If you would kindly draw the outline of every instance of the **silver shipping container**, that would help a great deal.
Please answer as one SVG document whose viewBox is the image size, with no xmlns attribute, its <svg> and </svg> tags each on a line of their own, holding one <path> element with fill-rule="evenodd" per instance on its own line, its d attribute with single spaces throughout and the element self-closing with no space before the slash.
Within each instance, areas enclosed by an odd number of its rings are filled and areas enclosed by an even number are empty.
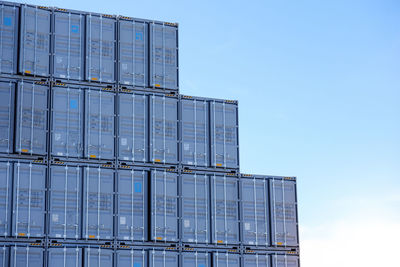
<svg viewBox="0 0 400 267">
<path fill-rule="evenodd" d="M 117 194 L 117 205 L 118 207 L 116 216 L 118 229 L 117 230 L 117 238 L 120 240 L 139 241 L 143 241 L 147 240 L 147 231 L 148 199 L 147 188 L 148 172 L 144 170 L 119 170 L 117 178 L 118 193 Z"/>
<path fill-rule="evenodd" d="M 15 163 L 14 166 L 13 193 L 13 207 L 12 232 L 15 237 L 43 237 L 45 232 L 44 225 L 45 227 L 45 195 L 46 187 L 45 187 L 47 167 L 42 165 Z"/>
<path fill-rule="evenodd" d="M 299 267 L 299 258 L 298 256 L 290 255 L 280 255 L 274 254 L 276 255 L 272 255 L 272 267 Z"/>
<path fill-rule="evenodd" d="M 212 243 L 217 244 L 239 244 L 239 210 L 238 187 L 238 180 L 233 177 L 220 176 L 215 174 L 211 176 L 211 217 L 212 239 Z"/>
<path fill-rule="evenodd" d="M 238 135 L 238 107 L 236 102 L 232 101 L 227 102 L 227 101 L 222 102 L 214 100 L 210 102 L 210 116 L 211 138 L 211 161 L 213 167 L 236 168 L 239 168 L 239 158 Z"/>
<path fill-rule="evenodd" d="M 182 242 L 197 243 L 210 243 L 210 209 L 209 202 L 210 198 L 209 179 L 208 175 L 204 174 L 198 174 L 182 174 L 180 179 L 182 191 L 181 202 L 181 238 Z"/>
<path fill-rule="evenodd" d="M 0 266 L 5 267 L 10 266 L 9 263 L 9 248 L 5 246 L 1 246 L 3 247 L 0 247 Z"/>
<path fill-rule="evenodd" d="M 272 241 L 272 245 L 279 246 L 299 246 L 298 238 L 297 215 L 296 181 L 292 180 L 270 178 L 270 187 L 271 217 Z"/>
<path fill-rule="evenodd" d="M 12 182 L 12 177 L 13 169 L 12 163 L 8 162 L 0 162 L 0 236 L 8 237 L 11 233 L 10 225 L 12 210 L 11 211 Z"/>
<path fill-rule="evenodd" d="M 267 254 L 246 254 L 244 255 L 243 256 L 243 266 L 248 267 L 270 267 L 270 256 Z"/>
<path fill-rule="evenodd" d="M 39 267 L 44 266 L 44 249 L 42 248 L 25 246 L 27 247 L 17 246 L 12 246 L 11 249 L 10 261 L 10 265 L 8 266 L 19 267 Z"/>
<path fill-rule="evenodd" d="M 175 173 L 163 171 L 153 170 L 151 176 L 151 239 L 155 241 L 178 241 L 178 175 Z"/>
<path fill-rule="evenodd" d="M 119 160 L 138 162 L 147 162 L 148 160 L 148 126 L 149 122 L 148 111 L 148 97 L 144 94 L 140 94 L 136 93 L 132 94 L 124 94 L 120 93 L 118 97 L 118 106 L 119 110 L 118 114 L 119 118 L 118 123 L 119 132 L 118 136 L 119 152 Z"/>
<path fill-rule="evenodd" d="M 94 248 L 89 248 L 91 247 L 84 249 L 84 266 L 87 267 L 106 267 L 113 266 L 113 251 L 108 249 Z"/>
<path fill-rule="evenodd" d="M 50 178 L 48 195 L 49 203 L 49 227 L 48 236 L 54 238 L 61 238 L 65 239 L 69 238 L 74 239 L 79 239 L 81 236 L 81 194 L 82 190 L 81 186 L 82 176 L 82 168 L 75 166 L 50 166 Z"/>
<path fill-rule="evenodd" d="M 40 76 L 49 76 L 50 64 L 50 50 L 51 20 L 51 10 L 44 8 L 38 6 L 34 7 L 23 5 L 21 9 L 20 40 L 19 63 L 19 73 Z"/>
<path fill-rule="evenodd" d="M 118 24 L 119 26 L 119 41 L 118 39 L 119 47 L 118 53 L 119 63 L 119 81 L 121 84 L 139 87 L 147 87 L 148 85 L 148 32 L 148 23 L 123 17 L 120 17 Z"/>
<path fill-rule="evenodd" d="M 53 21 L 53 68 L 52 75 L 56 78 L 71 80 L 83 80 L 84 76 L 85 34 L 85 15 L 81 13 L 67 11 L 65 10 L 55 9 L 52 17 Z"/>
<path fill-rule="evenodd" d="M 148 263 L 147 254 L 145 250 L 119 250 L 115 252 L 116 261 L 115 266 L 118 267 L 147 267 Z"/>
<path fill-rule="evenodd" d="M 181 265 L 179 266 L 186 267 L 211 267 L 211 258 L 209 253 L 197 252 L 183 252 L 179 255 L 181 255 Z"/>
<path fill-rule="evenodd" d="M 179 260 L 177 252 L 168 251 L 162 250 L 164 251 L 152 250 L 150 251 L 149 252 L 149 267 L 175 267 L 179 266 L 178 264 Z"/>
<path fill-rule="evenodd" d="M 16 114 L 15 143 L 15 149 L 17 153 L 21 153 L 41 155 L 47 155 L 47 130 L 48 96 L 48 86 L 33 83 L 24 81 L 18 82 L 18 83 L 17 97 Z"/>
<path fill-rule="evenodd" d="M 150 25 L 150 87 L 178 90 L 178 30 L 177 25 L 173 25 L 166 23 L 151 22 Z"/>
<path fill-rule="evenodd" d="M 150 100 L 150 158 L 152 163 L 162 163 L 177 164 L 178 162 L 178 98 L 155 95 L 151 95 Z"/>
<path fill-rule="evenodd" d="M 82 267 L 82 248 L 75 247 L 65 247 L 61 248 L 48 248 L 47 253 L 47 257 L 48 267 L 59 266 L 78 267 Z"/>
<path fill-rule="evenodd" d="M 13 153 L 14 128 L 13 126 L 14 122 L 14 109 L 15 87 L 15 82 L 11 81 L 7 82 L 3 81 L 0 81 L 0 153 Z"/>
<path fill-rule="evenodd" d="M 181 99 L 180 103 L 181 111 L 181 135 L 182 139 L 181 152 L 181 163 L 187 165 L 209 167 L 210 156 L 209 127 L 209 108 L 208 101 L 204 99 L 191 97 Z"/>
<path fill-rule="evenodd" d="M 238 254 L 234 254 L 219 252 L 215 252 L 213 255 L 213 266 L 224 267 L 240 267 L 240 257 Z"/>
<path fill-rule="evenodd" d="M 116 52 L 116 19 L 106 15 L 87 14 L 86 17 L 86 79 L 90 81 L 96 81 L 106 83 L 116 83 L 115 74 Z"/>
<path fill-rule="evenodd" d="M 51 135 L 51 153 L 53 156 L 83 158 L 83 131 L 84 126 L 83 122 L 84 106 L 84 91 L 79 87 L 66 87 L 52 87 L 52 112 Z"/>
<path fill-rule="evenodd" d="M 240 183 L 241 195 L 242 233 L 242 243 L 246 245 L 262 246 L 269 247 L 269 203 L 268 182 L 267 178 L 263 179 L 255 179 L 257 178 L 249 179 L 241 178 L 239 182 Z"/>
<path fill-rule="evenodd" d="M 15 5 L 7 3 L 0 3 L 0 7 L 1 11 L 0 16 L 0 73 L 16 74 L 17 70 L 17 51 L 18 53 L 17 44 L 18 36 L 19 14 L 19 8 Z"/>
<path fill-rule="evenodd" d="M 100 90 L 95 90 L 90 88 L 85 91 L 85 154 L 87 158 L 108 159 L 114 159 L 114 141 L 115 137 L 114 130 L 114 101 L 115 93 L 109 92 L 104 92 Z"/>
<path fill-rule="evenodd" d="M 88 239 L 113 239 L 114 199 L 114 171 L 110 169 L 84 167 L 83 200 L 83 238 Z"/>
</svg>

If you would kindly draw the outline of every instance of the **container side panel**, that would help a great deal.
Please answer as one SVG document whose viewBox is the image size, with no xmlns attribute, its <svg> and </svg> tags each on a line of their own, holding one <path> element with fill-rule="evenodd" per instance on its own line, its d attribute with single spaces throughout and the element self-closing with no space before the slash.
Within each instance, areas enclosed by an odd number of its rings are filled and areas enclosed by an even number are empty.
<svg viewBox="0 0 400 267">
<path fill-rule="evenodd" d="M 8 162 L 0 162 L 0 235 L 5 237 L 10 236 L 11 232 L 11 216 L 12 212 L 11 207 L 12 185 L 12 164 Z"/>
<path fill-rule="evenodd" d="M 0 265 L 1 267 L 5 267 L 10 266 L 9 263 L 9 248 L 7 246 L 3 246 L 1 247 L 0 248 Z"/>
<path fill-rule="evenodd" d="M 281 255 L 272 255 L 272 267 L 299 267 L 299 257 L 290 255 L 291 256 Z"/>
<path fill-rule="evenodd" d="M 14 107 L 15 87 L 15 83 L 11 82 L 0 82 L 0 153 L 12 153 L 13 140 L 14 130 L 13 126 L 14 120 Z"/>
<path fill-rule="evenodd" d="M 238 254 L 218 253 L 218 252 L 213 255 L 213 261 L 214 265 L 212 266 L 225 267 L 240 267 L 240 258 Z"/>
<path fill-rule="evenodd" d="M 84 250 L 84 266 L 87 267 L 104 267 L 113 266 L 113 254 L 112 250 L 109 250 L 97 248 L 88 248 Z"/>
<path fill-rule="evenodd" d="M 16 74 L 17 60 L 18 26 L 19 24 L 19 20 L 18 16 L 19 12 L 19 7 L 4 4 L 0 4 L 0 61 L 0 72 L 10 74 Z"/>
<path fill-rule="evenodd" d="M 145 251 L 144 250 L 140 251 L 136 250 L 120 250 L 116 252 L 116 265 L 114 266 L 123 267 L 147 267 L 147 256 Z"/>
<path fill-rule="evenodd" d="M 269 255 L 265 254 L 259 254 L 261 255 L 255 254 L 257 255 L 245 255 L 243 256 L 243 260 L 244 266 L 249 267 L 270 267 L 270 260 Z"/>
<path fill-rule="evenodd" d="M 57 266 L 62 267 L 60 266 L 77 267 L 82 267 L 82 249 L 80 248 L 74 248 L 70 247 L 72 248 L 49 248 L 48 251 L 48 259 L 47 257 L 48 265 L 49 267 L 53 266 Z"/>
<path fill-rule="evenodd" d="M 182 266 L 187 267 L 209 267 L 211 266 L 210 257 L 209 253 L 199 253 L 195 252 L 197 253 L 181 253 L 182 262 Z"/>
<path fill-rule="evenodd" d="M 174 252 L 164 251 L 157 251 L 153 250 L 149 252 L 149 266 L 152 267 L 174 267 L 178 266 L 178 253 Z"/>
<path fill-rule="evenodd" d="M 40 267 L 45 266 L 43 258 L 44 258 L 44 249 L 40 248 L 32 247 L 21 247 L 13 246 L 15 247 L 11 247 L 10 264 L 10 266 L 21 267 Z"/>
</svg>

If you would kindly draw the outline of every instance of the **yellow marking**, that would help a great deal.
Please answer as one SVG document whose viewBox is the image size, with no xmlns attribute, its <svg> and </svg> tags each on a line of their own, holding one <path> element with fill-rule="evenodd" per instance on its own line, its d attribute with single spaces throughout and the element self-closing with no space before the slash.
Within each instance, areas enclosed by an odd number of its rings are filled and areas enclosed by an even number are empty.
<svg viewBox="0 0 400 267">
<path fill-rule="evenodd" d="M 160 159 L 156 159 L 153 161 L 157 162 L 161 162 L 161 160 Z"/>
<path fill-rule="evenodd" d="M 99 79 L 95 77 L 94 77 L 92 78 L 91 79 L 91 80 L 96 81 Z"/>
<path fill-rule="evenodd" d="M 162 240 L 162 237 L 156 237 L 156 240 Z"/>
<path fill-rule="evenodd" d="M 283 243 L 281 242 L 277 242 L 277 245 L 283 245 Z"/>
<path fill-rule="evenodd" d="M 217 240 L 218 245 L 219 244 L 222 244 L 224 242 L 221 240 Z"/>
<path fill-rule="evenodd" d="M 95 238 L 95 235 L 89 235 L 89 238 Z"/>
<path fill-rule="evenodd" d="M 28 149 L 21 149 L 22 152 L 28 152 Z"/>
<path fill-rule="evenodd" d="M 26 233 L 18 233 L 18 236 L 26 236 Z"/>
<path fill-rule="evenodd" d="M 26 70 L 25 73 L 30 74 L 31 74 L 31 71 L 30 70 Z"/>
<path fill-rule="evenodd" d="M 90 158 L 96 158 L 96 155 L 90 155 Z"/>
<path fill-rule="evenodd" d="M 223 165 L 221 163 L 217 163 L 216 166 L 221 167 Z"/>
<path fill-rule="evenodd" d="M 155 84 L 156 87 L 161 87 L 161 85 L 159 84 Z"/>
</svg>

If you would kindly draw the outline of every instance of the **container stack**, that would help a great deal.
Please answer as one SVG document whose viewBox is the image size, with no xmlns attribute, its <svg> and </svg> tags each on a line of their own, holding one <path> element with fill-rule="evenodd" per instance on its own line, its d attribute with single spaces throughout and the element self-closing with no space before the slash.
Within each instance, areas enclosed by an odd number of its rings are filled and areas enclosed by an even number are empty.
<svg viewBox="0 0 400 267">
<path fill-rule="evenodd" d="M 0 216 L 0 266 L 45 266 L 192 267 L 299 267 L 296 178 L 239 174 L 238 107 L 237 101 L 187 96 L 178 93 L 178 24 L 7 2 L 0 2 Z"/>
</svg>

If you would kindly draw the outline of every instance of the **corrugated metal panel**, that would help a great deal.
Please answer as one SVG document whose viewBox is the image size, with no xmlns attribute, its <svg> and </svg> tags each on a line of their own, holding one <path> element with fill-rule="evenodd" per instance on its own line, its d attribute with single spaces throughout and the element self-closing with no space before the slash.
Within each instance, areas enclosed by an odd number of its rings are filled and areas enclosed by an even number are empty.
<svg viewBox="0 0 400 267">
<path fill-rule="evenodd" d="M 118 191 L 117 198 L 118 210 L 116 216 L 117 216 L 118 228 L 117 238 L 121 240 L 127 240 L 134 241 L 132 240 L 145 241 L 147 238 L 147 213 L 148 205 L 147 185 L 148 173 L 143 170 L 118 170 Z"/>
<path fill-rule="evenodd" d="M 46 155 L 47 153 L 47 144 L 46 140 L 47 132 L 47 123 L 48 101 L 47 97 L 48 91 L 48 87 L 46 86 L 36 84 L 22 81 L 18 83 L 16 114 L 16 127 L 15 140 L 16 152 L 29 154 Z"/>
<path fill-rule="evenodd" d="M 1 11 L 0 16 L 0 72 L 2 73 L 15 74 L 17 71 L 17 46 L 18 36 L 19 14 L 19 8 L 13 5 L 0 3 L 0 7 Z"/>
<path fill-rule="evenodd" d="M 178 175 L 175 173 L 153 170 L 151 177 L 151 226 L 152 230 L 151 235 L 152 240 L 157 241 L 178 241 Z"/>
<path fill-rule="evenodd" d="M 209 179 L 208 175 L 186 174 L 182 174 L 181 177 L 182 198 L 181 203 L 182 208 L 181 221 L 182 236 L 181 238 L 183 242 L 198 243 L 209 243 L 210 239 L 210 213 L 209 202 L 210 196 L 209 183 Z"/>
<path fill-rule="evenodd" d="M 211 258 L 209 253 L 187 252 L 182 252 L 181 255 L 181 266 L 186 267 L 211 267 Z"/>
<path fill-rule="evenodd" d="M 15 86 L 16 86 L 14 82 L 10 81 L 11 82 L 0 82 L 0 152 L 5 153 L 12 153 L 13 149 L 14 129 L 13 125 L 14 123 L 14 106 L 15 90 Z"/>
<path fill-rule="evenodd" d="M 13 246 L 12 248 L 11 246 L 10 266 L 17 267 L 35 267 L 44 266 L 44 250 L 43 248 L 33 247 L 28 247 L 30 246 L 25 247 Z"/>
<path fill-rule="evenodd" d="M 85 124 L 86 128 L 85 139 L 85 154 L 87 158 L 110 159 L 114 158 L 114 105 L 114 93 L 100 91 L 89 89 L 85 91 Z"/>
<path fill-rule="evenodd" d="M 94 168 L 86 167 L 84 171 L 83 206 L 83 237 L 86 239 L 113 239 L 113 227 L 114 187 L 113 188 L 114 180 L 114 172 L 110 169 Z"/>
<path fill-rule="evenodd" d="M 119 23 L 119 82 L 122 84 L 141 87 L 145 87 L 148 86 L 148 24 L 145 22 L 139 21 L 121 20 L 120 18 Z"/>
<path fill-rule="evenodd" d="M 65 79 L 82 80 L 84 79 L 84 60 L 85 46 L 84 48 L 85 40 L 85 18 L 84 14 L 60 12 L 56 10 L 53 14 L 53 45 L 54 49 L 53 62 L 53 77 Z"/>
<path fill-rule="evenodd" d="M 82 170 L 80 167 L 68 166 L 50 166 L 50 173 L 49 198 L 49 236 L 55 238 L 71 238 L 76 239 L 80 238 L 81 228 L 81 192 Z"/>
<path fill-rule="evenodd" d="M 242 178 L 240 181 L 241 188 L 242 222 L 242 242 L 247 245 L 264 246 L 269 246 L 269 227 L 268 223 L 269 217 L 269 211 L 268 204 L 269 206 L 268 180 L 264 179 L 246 179 Z"/>
<path fill-rule="evenodd" d="M 209 109 L 208 102 L 205 100 L 193 98 L 195 99 L 183 99 L 180 101 L 181 105 L 181 129 L 182 133 L 181 160 L 183 164 L 208 167 L 209 165 L 210 155 L 209 148 L 210 144 L 209 139 Z"/>
<path fill-rule="evenodd" d="M 270 181 L 271 194 L 270 192 L 271 202 L 271 218 L 272 240 L 272 245 L 285 246 L 298 246 L 297 216 L 296 186 L 297 182 L 283 179 L 276 179 L 272 178 Z"/>
<path fill-rule="evenodd" d="M 114 266 L 121 267 L 146 267 L 148 266 L 147 259 L 147 255 L 146 251 L 142 250 L 119 250 L 115 253 L 116 257 L 116 265 Z"/>
<path fill-rule="evenodd" d="M 43 237 L 45 232 L 44 230 L 45 212 L 45 186 L 47 166 L 37 165 L 16 163 L 14 167 L 13 196 L 13 214 L 12 231 L 14 236 L 19 237 Z"/>
<path fill-rule="evenodd" d="M 239 243 L 239 219 L 238 186 L 237 179 L 230 177 L 222 176 L 218 176 L 214 174 L 211 178 L 211 212 L 212 242 L 215 244 L 235 244 Z"/>
<path fill-rule="evenodd" d="M 270 258 L 268 254 L 257 254 L 253 255 L 244 255 L 243 258 L 243 263 L 245 267 L 270 267 Z"/>
<path fill-rule="evenodd" d="M 299 267 L 299 258 L 298 256 L 288 255 L 272 255 L 272 267 Z"/>
<path fill-rule="evenodd" d="M 19 72 L 23 74 L 37 75 L 46 77 L 49 76 L 50 56 L 50 37 L 51 11 L 37 7 L 32 7 L 24 5 L 21 10 L 21 20 L 20 47 L 19 58 L 20 62 L 19 67 Z"/>
<path fill-rule="evenodd" d="M 86 248 L 88 249 L 84 249 L 84 266 L 87 267 L 106 267 L 113 266 L 113 252 L 112 250 L 97 248 Z"/>
<path fill-rule="evenodd" d="M 146 162 L 148 157 L 148 122 L 148 97 L 143 94 L 119 94 L 118 99 L 119 115 L 119 123 L 118 121 L 119 132 L 118 136 L 119 142 L 119 160 L 125 160 L 141 162 Z"/>
<path fill-rule="evenodd" d="M 12 167 L 12 163 L 6 162 L 0 162 L 0 235 L 5 237 L 10 236 L 11 232 L 10 225 L 12 211 L 11 207 L 12 185 L 12 175 L 13 171 Z"/>
<path fill-rule="evenodd" d="M 86 70 L 86 79 L 90 81 L 95 81 L 109 83 L 115 83 L 115 62 L 116 30 L 116 19 L 106 17 L 99 15 L 88 14 L 86 17 Z"/>
<path fill-rule="evenodd" d="M 150 26 L 150 86 L 152 87 L 178 90 L 178 28 L 174 26 L 169 26 L 164 23 L 151 23 Z"/>
<path fill-rule="evenodd" d="M 178 160 L 178 102 L 177 98 L 162 96 L 152 95 L 150 99 L 150 157 L 152 162 L 176 164 Z"/>
<path fill-rule="evenodd" d="M 152 267 L 177 267 L 178 265 L 178 252 L 164 251 L 151 250 L 150 252 L 149 250 L 149 266 Z"/>
<path fill-rule="evenodd" d="M 10 266 L 9 263 L 9 248 L 5 246 L 1 246 L 3 247 L 0 247 L 0 265 L 3 267 Z"/>
<path fill-rule="evenodd" d="M 63 266 L 74 267 L 81 267 L 82 265 L 82 249 L 77 247 L 76 248 L 70 247 L 66 247 L 64 248 L 49 248 L 47 252 L 47 256 L 48 256 L 47 260 L 48 264 L 49 267 L 55 266 L 59 266 L 59 267 Z"/>
<path fill-rule="evenodd" d="M 60 87 L 52 87 L 52 115 L 51 134 L 52 138 L 51 143 L 51 152 L 53 156 L 74 157 L 83 157 L 83 132 L 84 92 L 81 88 L 67 87 L 68 88 Z"/>
<path fill-rule="evenodd" d="M 215 252 L 213 255 L 213 266 L 224 267 L 240 267 L 240 256 L 237 254 L 231 254 L 227 253 Z"/>
</svg>

